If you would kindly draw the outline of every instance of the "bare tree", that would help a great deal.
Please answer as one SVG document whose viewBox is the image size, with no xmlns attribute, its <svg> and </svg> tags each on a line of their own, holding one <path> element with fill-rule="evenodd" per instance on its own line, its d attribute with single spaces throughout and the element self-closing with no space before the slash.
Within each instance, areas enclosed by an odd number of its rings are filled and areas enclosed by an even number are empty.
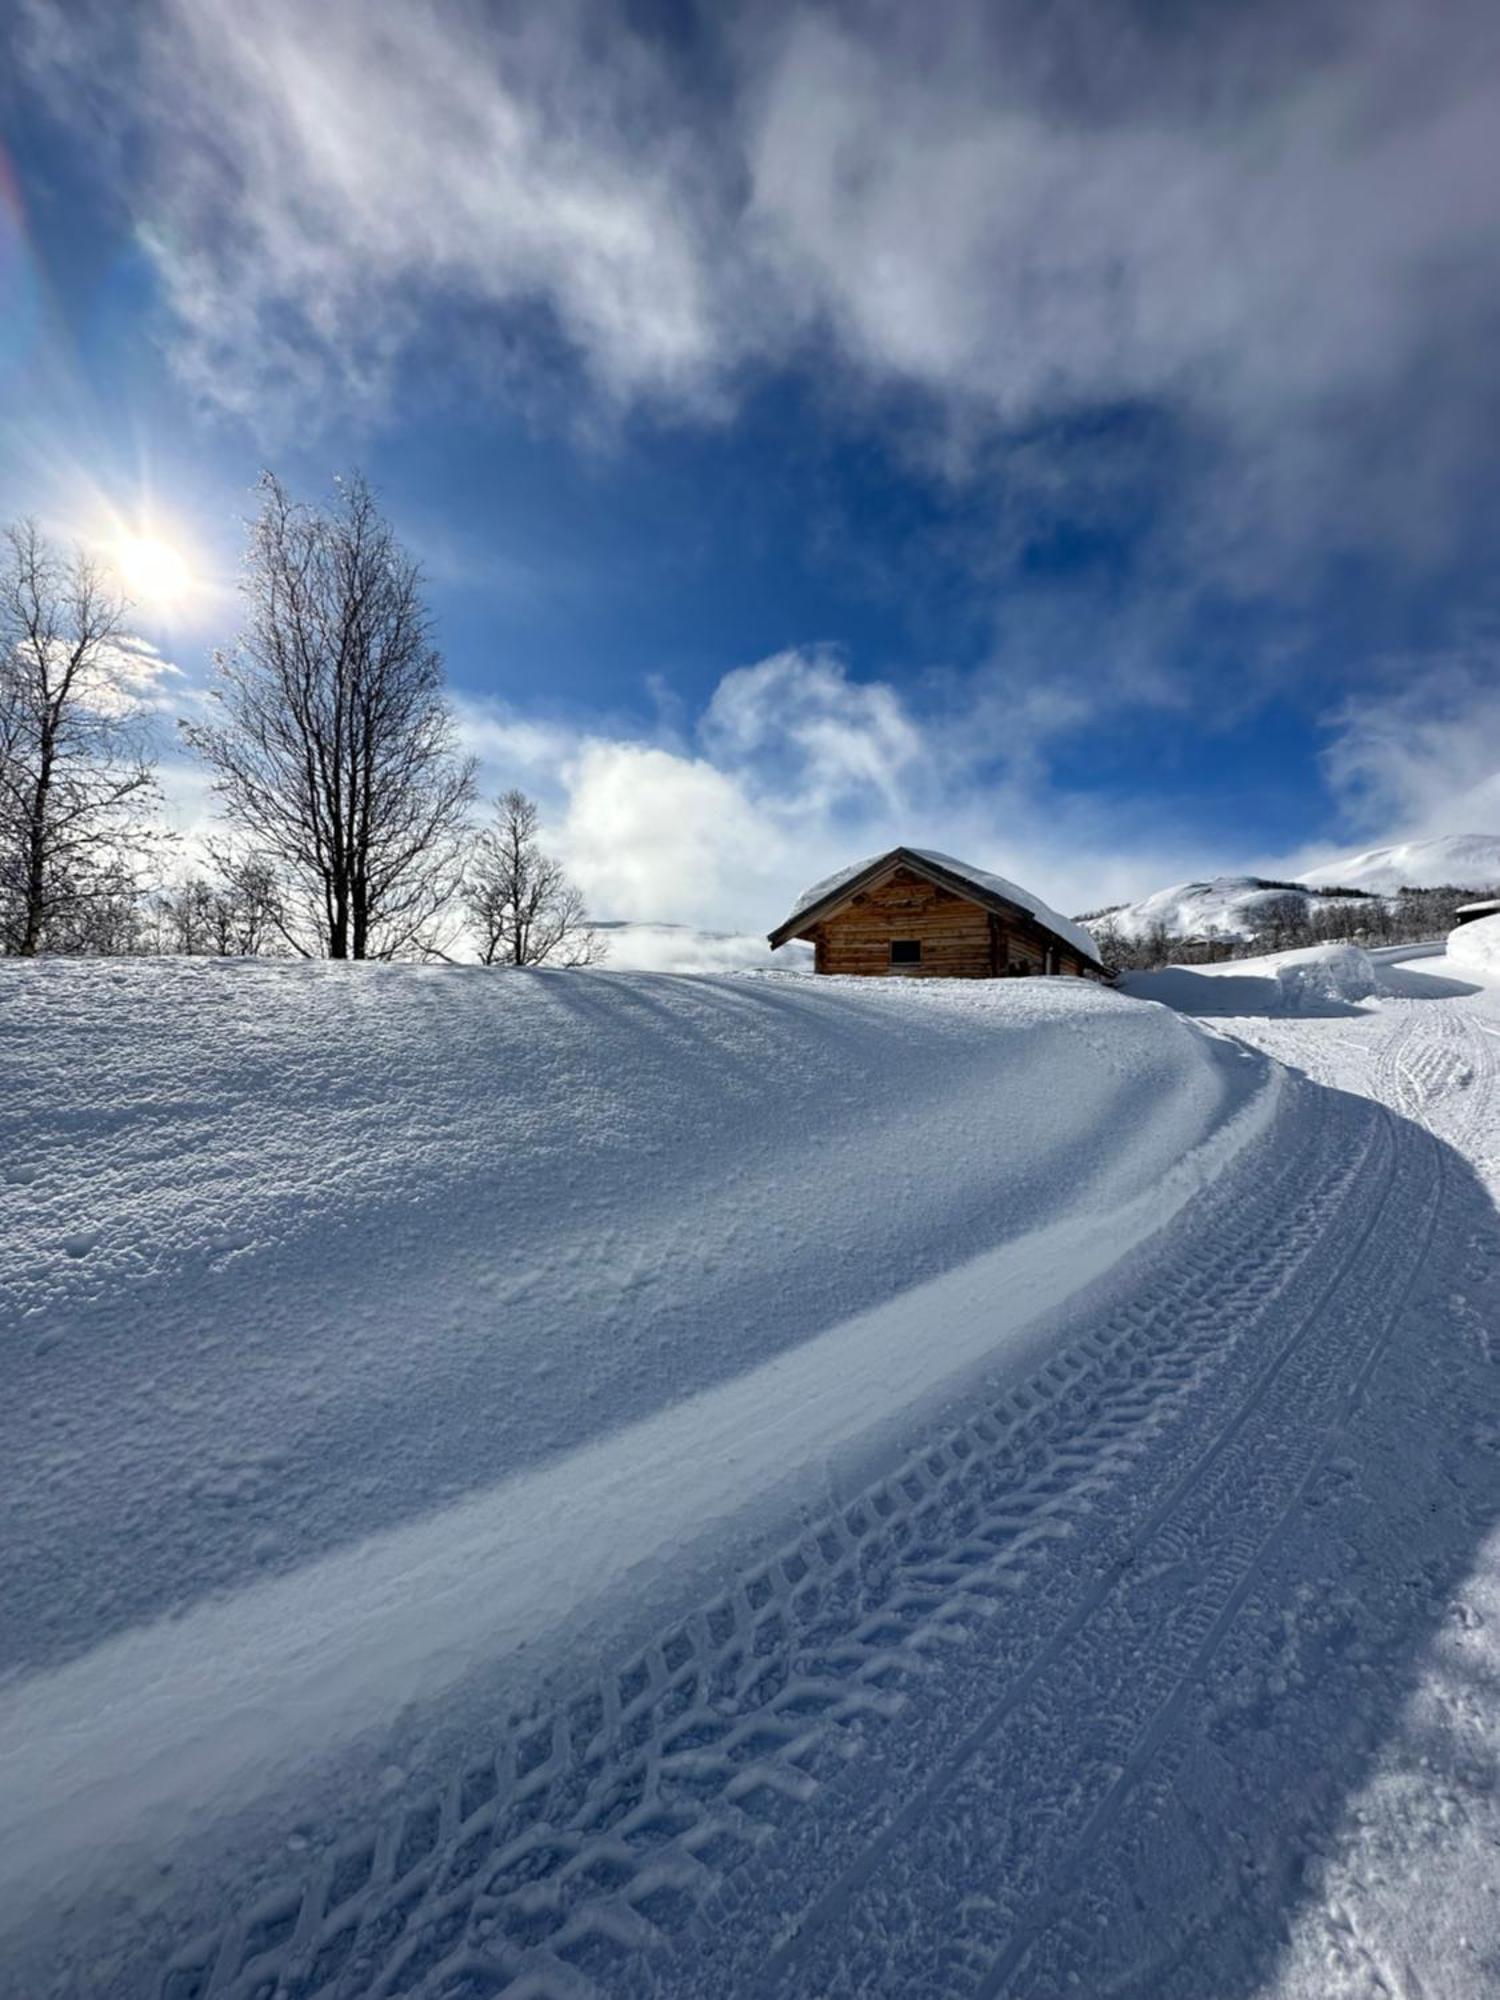
<svg viewBox="0 0 1500 2000">
<path fill-rule="evenodd" d="M 237 857 L 230 851 L 215 851 L 209 855 L 219 879 L 193 875 L 157 897 L 153 906 L 156 951 L 182 955 L 275 956 L 285 953 L 284 918 L 274 872 L 257 859 Z"/>
<path fill-rule="evenodd" d="M 34 522 L 7 527 L 0 550 L 0 948 L 28 957 L 44 950 L 114 949 L 120 932 L 121 900 L 133 896 L 126 857 L 143 835 L 136 816 L 154 797 L 154 778 L 139 719 L 122 686 L 121 665 L 130 648 L 123 631 L 128 602 L 110 588 L 103 568 L 82 550 L 66 556 L 47 543 Z"/>
<path fill-rule="evenodd" d="M 581 966 L 602 961 L 607 947 L 587 921 L 583 899 L 556 861 L 542 852 L 537 840 L 538 810 L 535 802 L 514 788 L 497 799 L 493 821 L 478 837 L 465 884 L 465 902 L 483 964 Z"/>
<path fill-rule="evenodd" d="M 422 948 L 432 925 L 459 886 L 465 810 L 473 796 L 473 764 L 459 757 L 417 563 L 400 547 L 362 478 L 339 484 L 333 503 L 322 510 L 295 503 L 269 473 L 261 481 L 262 509 L 252 528 L 244 585 L 248 622 L 233 651 L 217 659 L 216 720 L 183 726 L 185 738 L 211 768 L 227 819 L 277 877 L 297 948 L 339 959 L 387 958 Z"/>
</svg>

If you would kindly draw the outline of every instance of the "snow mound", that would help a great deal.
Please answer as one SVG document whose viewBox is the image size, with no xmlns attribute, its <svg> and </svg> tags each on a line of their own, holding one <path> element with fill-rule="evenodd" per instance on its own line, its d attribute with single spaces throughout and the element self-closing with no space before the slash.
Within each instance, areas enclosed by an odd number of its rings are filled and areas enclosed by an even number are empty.
<svg viewBox="0 0 1500 2000">
<path fill-rule="evenodd" d="M 1348 1014 L 1385 991 L 1380 968 L 1368 952 L 1349 944 L 1330 944 L 1202 967 L 1171 966 L 1158 970 L 1123 974 L 1118 989 L 1135 998 L 1157 1001 L 1182 1013 L 1200 1017 L 1253 1017 Z"/>
<path fill-rule="evenodd" d="M 1476 890 L 1500 886 L 1500 835 L 1474 833 L 1399 843 L 1336 859 L 1303 873 L 1296 880 L 1311 887 L 1338 885 L 1362 889 L 1378 895 L 1393 895 L 1402 888 L 1457 887 Z"/>
<path fill-rule="evenodd" d="M 1449 934 L 1445 953 L 1449 960 L 1473 969 L 1500 974 L 1500 916 L 1491 916 L 1458 926 Z"/>
<path fill-rule="evenodd" d="M 1321 1003 L 1332 1001 L 1360 1002 L 1377 997 L 1383 990 L 1380 972 L 1369 954 L 1353 944 L 1335 943 L 1279 955 L 1273 976 L 1280 990 L 1280 1005 L 1284 1012 L 1318 1011 Z"/>
<path fill-rule="evenodd" d="M 968 881 L 992 895 L 1000 897 L 1030 912 L 1040 922 L 1092 960 L 1097 959 L 1097 944 L 1087 928 L 1058 913 L 1036 895 L 1007 879 L 937 851 L 909 848 L 905 851 Z M 811 908 L 845 884 L 855 879 L 884 856 L 874 855 L 837 872 L 806 889 L 795 903 L 789 921 Z"/>
</svg>

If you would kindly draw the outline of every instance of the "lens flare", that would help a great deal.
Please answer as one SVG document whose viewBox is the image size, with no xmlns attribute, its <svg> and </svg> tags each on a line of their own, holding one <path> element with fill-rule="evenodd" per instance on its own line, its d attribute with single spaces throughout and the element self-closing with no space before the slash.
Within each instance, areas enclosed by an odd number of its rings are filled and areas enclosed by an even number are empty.
<svg viewBox="0 0 1500 2000">
<path fill-rule="evenodd" d="M 166 542 L 151 535 L 120 538 L 113 551 L 115 565 L 129 595 L 138 602 L 165 609 L 179 603 L 191 588 L 193 579 L 189 567 L 179 551 Z"/>
</svg>

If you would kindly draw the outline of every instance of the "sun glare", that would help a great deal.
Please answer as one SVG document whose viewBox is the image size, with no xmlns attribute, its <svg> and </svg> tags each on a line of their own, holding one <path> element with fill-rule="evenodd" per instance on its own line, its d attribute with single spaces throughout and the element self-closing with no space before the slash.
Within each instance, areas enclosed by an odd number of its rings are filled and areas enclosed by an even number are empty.
<svg viewBox="0 0 1500 2000">
<path fill-rule="evenodd" d="M 128 594 L 139 602 L 155 607 L 168 608 L 180 602 L 191 587 L 192 577 L 187 564 L 177 549 L 155 536 L 125 537 L 116 543 L 114 551 L 115 562 Z"/>
</svg>

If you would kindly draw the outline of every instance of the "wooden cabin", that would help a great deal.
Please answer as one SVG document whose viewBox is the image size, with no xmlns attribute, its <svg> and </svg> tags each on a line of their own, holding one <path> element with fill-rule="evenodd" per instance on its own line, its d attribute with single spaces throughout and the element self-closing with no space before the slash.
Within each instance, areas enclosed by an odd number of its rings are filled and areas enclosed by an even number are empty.
<svg viewBox="0 0 1500 2000">
<path fill-rule="evenodd" d="M 1065 974 L 1097 979 L 1107 978 L 1089 933 L 1014 884 L 946 856 L 899 847 L 815 886 L 768 940 L 773 949 L 796 937 L 814 944 L 816 973 L 875 976 L 984 978 L 1030 974 Z"/>
</svg>

